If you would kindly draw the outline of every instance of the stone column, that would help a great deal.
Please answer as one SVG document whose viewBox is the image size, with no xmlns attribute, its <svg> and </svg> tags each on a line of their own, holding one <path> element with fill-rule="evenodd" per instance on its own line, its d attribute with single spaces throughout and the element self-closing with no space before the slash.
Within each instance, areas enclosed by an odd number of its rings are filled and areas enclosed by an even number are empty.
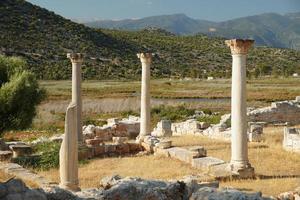
<svg viewBox="0 0 300 200">
<path fill-rule="evenodd" d="M 248 50 L 255 41 L 252 40 L 233 39 L 235 40 L 227 40 L 226 43 L 231 49 L 233 59 L 232 68 L 232 85 L 231 108 L 231 130 L 232 134 L 231 139 L 231 151 L 232 151 L 230 167 L 233 172 L 239 174 L 243 178 L 249 178 L 254 176 L 254 170 L 251 166 L 248 159 L 248 152 L 247 129 L 247 116 L 246 93 L 246 61 Z"/>
<path fill-rule="evenodd" d="M 152 54 L 150 53 L 140 53 L 136 55 L 140 58 L 142 65 L 142 70 L 141 91 L 141 106 L 140 127 L 140 132 L 139 137 L 141 137 L 152 134 L 151 133 L 150 110 L 151 109 L 150 102 L 150 68 L 152 60 Z"/>
<path fill-rule="evenodd" d="M 83 143 L 82 128 L 82 105 L 81 86 L 81 67 L 83 60 L 83 55 L 79 53 L 70 53 L 72 54 L 67 54 L 67 57 L 71 60 L 72 64 L 72 101 L 76 106 L 76 130 L 78 137 L 78 143 L 81 144 Z"/>
<path fill-rule="evenodd" d="M 69 190 L 75 191 L 79 191 L 80 189 L 78 185 L 79 185 L 78 178 L 78 137 L 76 129 L 77 129 L 76 124 L 76 106 L 77 105 L 72 102 L 71 102 L 67 109 L 66 113 L 65 122 L 65 131 L 59 154 L 60 172 L 60 187 Z"/>
</svg>

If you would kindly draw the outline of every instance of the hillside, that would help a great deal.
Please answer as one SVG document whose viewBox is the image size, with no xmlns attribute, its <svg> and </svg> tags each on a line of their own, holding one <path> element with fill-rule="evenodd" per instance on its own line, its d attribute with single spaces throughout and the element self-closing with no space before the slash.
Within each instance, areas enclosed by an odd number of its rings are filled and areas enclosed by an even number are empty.
<svg viewBox="0 0 300 200">
<path fill-rule="evenodd" d="M 188 36 L 175 36 L 165 31 L 158 29 L 147 29 L 139 31 L 121 31 L 89 28 L 66 19 L 51 12 L 22 0 L 1 0 L 0 5 L 0 53 L 7 55 L 15 55 L 24 57 L 29 62 L 29 68 L 37 74 L 40 79 L 68 79 L 72 76 L 70 62 L 66 57 L 66 53 L 72 51 L 85 53 L 86 57 L 83 69 L 83 75 L 85 79 L 135 79 L 140 78 L 141 68 L 135 53 L 142 51 L 149 51 L 157 53 L 152 70 L 152 76 L 157 77 L 168 77 L 172 76 L 183 77 L 205 77 L 209 75 L 224 77 L 230 76 L 231 64 L 230 49 L 226 47 L 222 38 L 211 38 L 204 35 Z M 251 51 L 249 57 L 248 70 L 264 75 L 268 74 L 285 75 L 300 71 L 299 67 L 300 53 L 296 51 L 286 49 L 256 48 Z"/>
<path fill-rule="evenodd" d="M 85 24 L 92 27 L 128 30 L 138 30 L 143 29 L 148 26 L 158 27 L 179 35 L 191 35 L 201 33 L 209 35 L 230 38 L 236 37 L 245 38 L 252 38 L 256 40 L 258 45 L 274 47 L 300 49 L 300 32 L 299 28 L 300 22 L 300 13 L 293 13 L 285 15 L 281 15 L 273 13 L 268 13 L 259 15 L 240 18 L 219 23 L 202 20 L 193 19 L 183 14 L 167 15 L 148 17 L 136 20 L 122 20 L 118 21 L 106 20 L 87 23 Z"/>
</svg>

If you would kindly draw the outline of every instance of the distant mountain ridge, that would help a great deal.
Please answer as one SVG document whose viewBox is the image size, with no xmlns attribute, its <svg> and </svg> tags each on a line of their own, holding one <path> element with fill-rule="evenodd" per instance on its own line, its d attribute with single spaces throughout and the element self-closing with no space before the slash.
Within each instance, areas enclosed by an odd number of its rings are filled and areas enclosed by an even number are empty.
<svg viewBox="0 0 300 200">
<path fill-rule="evenodd" d="M 70 79 L 72 72 L 71 62 L 65 55 L 71 52 L 79 52 L 85 55 L 84 62 L 82 68 L 83 79 L 139 79 L 141 75 L 141 64 L 136 54 L 140 52 L 152 52 L 156 54 L 151 69 L 151 77 L 156 78 L 183 77 L 204 78 L 208 76 L 221 77 L 230 77 L 232 60 L 230 50 L 224 43 L 224 38 L 209 37 L 205 35 L 185 36 L 178 36 L 159 28 L 149 28 L 138 31 L 127 31 L 100 29 L 91 28 L 64 18 L 52 12 L 23 0 L 0 0 L 0 54 L 11 56 L 18 56 L 26 59 L 28 69 L 36 74 L 39 79 Z M 247 72 L 254 75 L 290 75 L 295 72 L 300 73 L 300 52 L 289 49 L 280 49 L 261 47 L 257 47 L 250 50 L 247 63 Z M 181 29 L 185 28 L 189 27 L 184 25 Z"/>
<path fill-rule="evenodd" d="M 103 20 L 85 23 L 88 26 L 98 28 L 118 29 L 125 30 L 139 30 L 148 27 L 157 27 L 179 35 L 192 35 L 200 33 L 218 37 L 233 38 L 237 37 L 242 38 L 251 38 L 255 39 L 257 45 L 284 48 L 288 48 L 300 50 L 300 12 L 298 13 L 292 13 L 284 15 L 273 13 L 269 13 L 258 15 L 239 18 L 222 22 L 215 22 L 204 20 L 199 20 L 191 18 L 183 14 L 165 15 L 142 18 L 143 19 L 129 19 L 116 21 L 110 20 Z"/>
</svg>

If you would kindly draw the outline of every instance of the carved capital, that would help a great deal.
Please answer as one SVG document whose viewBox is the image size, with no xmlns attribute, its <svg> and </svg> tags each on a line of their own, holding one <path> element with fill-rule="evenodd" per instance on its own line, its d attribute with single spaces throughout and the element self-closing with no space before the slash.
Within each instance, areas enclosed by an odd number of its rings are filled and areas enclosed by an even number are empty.
<svg viewBox="0 0 300 200">
<path fill-rule="evenodd" d="M 151 53 L 139 53 L 138 52 L 137 57 L 140 58 L 141 62 L 144 63 L 149 63 L 149 65 L 152 61 L 153 54 Z"/>
<path fill-rule="evenodd" d="M 245 39 L 247 40 L 239 39 L 233 39 L 231 40 L 227 40 L 225 41 L 226 45 L 230 47 L 232 56 L 233 55 L 240 54 L 247 54 L 250 47 L 254 44 L 254 40 Z"/>
<path fill-rule="evenodd" d="M 67 55 L 68 56 L 66 57 L 70 59 L 72 63 L 82 63 L 83 61 L 83 56 L 84 58 L 83 54 L 79 53 L 68 53 Z"/>
</svg>

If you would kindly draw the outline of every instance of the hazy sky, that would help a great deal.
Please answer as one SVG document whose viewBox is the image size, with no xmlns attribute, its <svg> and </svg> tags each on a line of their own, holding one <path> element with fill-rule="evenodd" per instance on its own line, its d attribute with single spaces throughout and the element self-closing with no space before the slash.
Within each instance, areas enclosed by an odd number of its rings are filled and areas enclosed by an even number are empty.
<svg viewBox="0 0 300 200">
<path fill-rule="evenodd" d="M 282 14 L 292 12 L 300 12 L 300 0 L 27 0 L 30 2 L 55 12 L 65 17 L 72 19 L 88 20 L 95 19 L 113 19 L 136 18 L 140 18 L 150 16 L 168 14 L 183 13 L 191 17 L 199 19 L 205 19 L 215 21 L 222 21 L 234 18 L 264 13 L 267 12 L 274 12 Z"/>
</svg>

